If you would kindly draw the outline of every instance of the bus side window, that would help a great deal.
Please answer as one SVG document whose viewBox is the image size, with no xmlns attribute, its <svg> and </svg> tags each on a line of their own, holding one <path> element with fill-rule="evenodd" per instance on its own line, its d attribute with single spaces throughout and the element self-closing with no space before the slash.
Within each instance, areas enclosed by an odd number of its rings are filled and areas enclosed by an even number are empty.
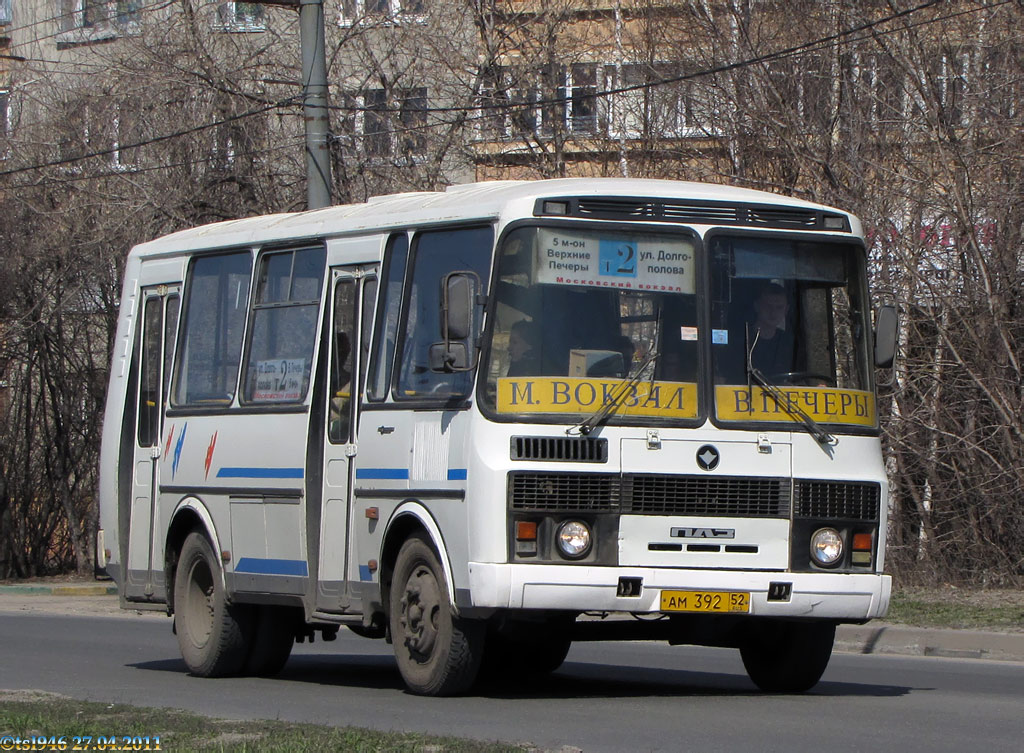
<svg viewBox="0 0 1024 753">
<path fill-rule="evenodd" d="M 396 234 L 389 238 L 384 260 L 383 282 L 377 314 L 372 356 L 369 368 L 367 387 L 367 398 L 371 401 L 381 401 L 386 399 L 390 383 L 395 349 L 408 251 L 408 240 L 405 234 Z"/>
<path fill-rule="evenodd" d="M 151 447 L 157 443 L 159 430 L 160 370 L 162 358 L 162 314 L 163 300 L 159 297 L 153 296 L 146 299 L 143 321 L 141 382 L 139 390 L 138 443 L 140 447 Z"/>
<path fill-rule="evenodd" d="M 263 254 L 260 260 L 245 377 L 244 400 L 251 403 L 282 403 L 303 401 L 308 391 L 326 253 L 323 246 Z"/>
<path fill-rule="evenodd" d="M 400 340 L 401 360 L 396 399 L 442 399 L 467 395 L 472 382 L 472 372 L 445 373 L 430 371 L 430 346 L 441 339 L 440 311 L 442 280 L 450 271 L 474 271 L 486 288 L 493 240 L 493 230 L 490 226 L 424 232 L 417 235 L 406 297 L 404 328 Z"/>
<path fill-rule="evenodd" d="M 230 403 L 235 393 L 248 305 L 251 271 L 251 251 L 245 250 L 228 253 L 196 257 L 191 263 L 183 309 L 181 352 L 175 356 L 175 369 L 172 394 L 175 406 L 222 404 Z"/>
<path fill-rule="evenodd" d="M 356 360 L 353 350 L 356 342 L 356 293 L 357 287 L 355 278 L 340 279 L 335 287 L 331 351 L 330 392 L 330 402 L 328 414 L 328 436 L 331 443 L 343 443 L 349 441 L 352 409 L 352 397 L 354 388 L 353 367 Z"/>
</svg>

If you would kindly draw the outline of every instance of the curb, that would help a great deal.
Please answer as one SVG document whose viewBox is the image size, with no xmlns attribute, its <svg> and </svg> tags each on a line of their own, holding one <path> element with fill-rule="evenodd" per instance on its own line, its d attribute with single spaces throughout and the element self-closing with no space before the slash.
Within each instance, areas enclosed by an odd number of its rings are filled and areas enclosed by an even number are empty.
<svg viewBox="0 0 1024 753">
<path fill-rule="evenodd" d="M 1024 661 L 1024 633 L 1004 633 L 987 631 L 909 627 L 880 622 L 874 622 L 864 625 L 841 625 L 837 628 L 835 649 L 842 652 L 866 654 L 924 656 L 950 658 L 982 659 L 1019 662 Z"/>
<path fill-rule="evenodd" d="M 78 584 L 63 583 L 50 585 L 37 584 L 0 585 L 0 594 L 7 594 L 37 596 L 95 596 L 114 595 L 118 593 L 117 586 L 113 584 L 90 584 L 86 583 Z"/>
</svg>

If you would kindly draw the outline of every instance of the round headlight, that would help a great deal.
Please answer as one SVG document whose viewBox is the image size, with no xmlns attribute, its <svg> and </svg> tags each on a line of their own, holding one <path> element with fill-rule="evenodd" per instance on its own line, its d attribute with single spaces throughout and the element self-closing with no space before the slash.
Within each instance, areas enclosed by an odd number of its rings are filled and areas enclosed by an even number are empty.
<svg viewBox="0 0 1024 753">
<path fill-rule="evenodd" d="M 590 529 L 584 522 L 571 520 L 561 524 L 557 530 L 556 541 L 558 548 L 565 557 L 572 559 L 577 559 L 586 556 L 591 548 L 592 537 Z"/>
<path fill-rule="evenodd" d="M 823 528 L 818 530 L 812 535 L 810 545 L 811 556 L 815 564 L 824 567 L 830 567 L 835 565 L 842 559 L 844 547 L 842 537 L 835 528 Z"/>
</svg>

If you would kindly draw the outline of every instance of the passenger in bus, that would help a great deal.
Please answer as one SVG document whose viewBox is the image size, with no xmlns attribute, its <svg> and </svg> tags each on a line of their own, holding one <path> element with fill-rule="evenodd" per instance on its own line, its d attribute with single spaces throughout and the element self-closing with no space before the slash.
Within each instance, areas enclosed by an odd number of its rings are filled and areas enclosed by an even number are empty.
<svg viewBox="0 0 1024 753">
<path fill-rule="evenodd" d="M 541 355 L 540 351 L 541 335 L 540 325 L 536 322 L 525 319 L 520 319 L 513 324 L 510 331 L 508 348 L 509 356 L 509 367 L 506 376 L 533 376 L 541 374 Z"/>
<path fill-rule="evenodd" d="M 754 303 L 754 321 L 748 328 L 748 336 L 751 364 L 766 376 L 785 374 L 794 370 L 794 357 L 795 345 L 792 330 L 786 328 L 789 305 L 786 289 L 777 283 L 768 282 L 762 286 Z"/>
</svg>

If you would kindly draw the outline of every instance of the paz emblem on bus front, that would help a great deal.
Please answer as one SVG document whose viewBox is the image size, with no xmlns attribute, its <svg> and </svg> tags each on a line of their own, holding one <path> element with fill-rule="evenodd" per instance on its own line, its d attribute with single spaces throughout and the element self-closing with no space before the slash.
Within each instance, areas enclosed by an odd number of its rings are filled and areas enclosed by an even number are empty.
<svg viewBox="0 0 1024 753">
<path fill-rule="evenodd" d="M 703 470 L 708 471 L 714 470 L 718 465 L 720 461 L 720 453 L 714 446 L 708 445 L 704 445 L 697 451 L 696 458 L 698 466 Z"/>
</svg>

